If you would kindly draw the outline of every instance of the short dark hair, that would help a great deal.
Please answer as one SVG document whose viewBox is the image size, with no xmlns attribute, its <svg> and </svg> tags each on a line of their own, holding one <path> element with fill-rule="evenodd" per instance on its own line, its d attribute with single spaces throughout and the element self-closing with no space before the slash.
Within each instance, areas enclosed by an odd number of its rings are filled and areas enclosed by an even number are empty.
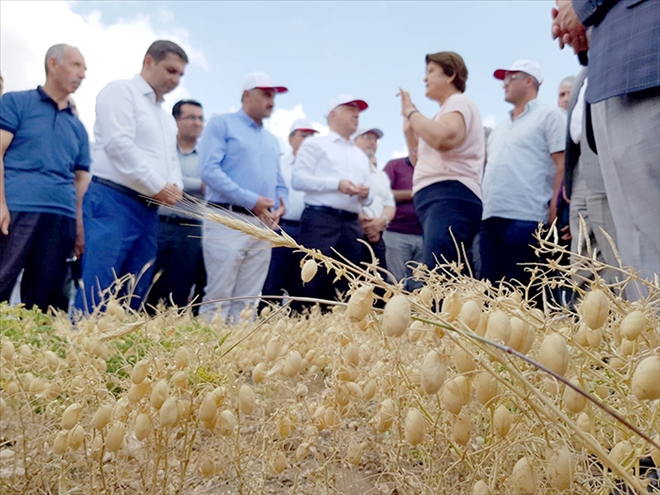
<svg viewBox="0 0 660 495">
<path fill-rule="evenodd" d="M 454 52 L 440 52 L 426 55 L 426 60 L 427 66 L 431 61 L 439 65 L 447 76 L 455 75 L 453 80 L 453 84 L 461 93 L 465 92 L 468 71 L 464 62 L 461 56 Z"/>
<path fill-rule="evenodd" d="M 171 53 L 179 56 L 187 65 L 188 61 L 188 58 L 184 50 L 180 46 L 173 42 L 166 40 L 157 40 L 151 44 L 147 51 L 145 56 L 150 55 L 155 61 L 157 63 L 163 60 Z"/>
<path fill-rule="evenodd" d="M 201 103 L 200 103 L 194 100 L 180 100 L 173 106 L 172 110 L 172 114 L 175 118 L 179 118 L 181 114 L 181 107 L 184 105 L 191 105 L 199 107 L 200 109 L 204 107 L 202 107 Z"/>
</svg>

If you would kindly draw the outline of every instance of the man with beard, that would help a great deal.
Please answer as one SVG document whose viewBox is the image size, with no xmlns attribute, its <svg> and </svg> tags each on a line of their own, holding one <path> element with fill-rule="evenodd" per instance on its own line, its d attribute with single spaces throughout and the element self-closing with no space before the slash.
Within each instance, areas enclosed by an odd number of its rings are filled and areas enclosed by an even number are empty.
<svg viewBox="0 0 660 495">
<path fill-rule="evenodd" d="M 205 197 L 209 204 L 254 225 L 276 228 L 285 210 L 287 191 L 279 168 L 280 152 L 278 141 L 264 126 L 264 121 L 273 112 L 275 95 L 289 91 L 284 87 L 274 85 L 269 75 L 261 71 L 247 75 L 242 88 L 242 107 L 238 112 L 215 116 L 210 119 L 199 146 L 199 163 L 201 178 L 207 187 Z M 212 319 L 217 310 L 223 318 L 236 323 L 245 304 L 252 305 L 260 295 L 267 275 L 271 254 L 268 243 L 240 233 L 206 218 L 203 224 L 203 252 L 207 276 L 207 284 L 200 314 Z"/>
<path fill-rule="evenodd" d="M 113 81 L 100 91 L 96 102 L 95 143 L 92 150 L 93 164 L 93 177 L 85 196 L 83 208 L 87 250 L 83 259 L 83 289 L 78 292 L 76 299 L 76 309 L 88 311 L 104 301 L 116 278 L 130 275 L 136 278 L 127 287 L 131 307 L 138 308 L 143 302 L 152 278 L 153 262 L 157 255 L 158 223 L 158 202 L 173 206 L 182 196 L 182 175 L 176 149 L 177 127 L 173 116 L 162 107 L 163 97 L 177 87 L 188 62 L 187 56 L 181 47 L 171 41 L 159 40 L 150 45 L 144 58 L 141 73 L 128 80 Z"/>
</svg>

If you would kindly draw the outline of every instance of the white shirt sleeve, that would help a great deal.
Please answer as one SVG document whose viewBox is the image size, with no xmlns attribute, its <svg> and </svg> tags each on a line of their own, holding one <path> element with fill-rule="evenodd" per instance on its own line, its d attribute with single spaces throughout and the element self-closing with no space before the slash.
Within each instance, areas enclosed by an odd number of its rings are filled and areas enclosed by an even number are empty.
<svg viewBox="0 0 660 495">
<path fill-rule="evenodd" d="M 339 187 L 339 178 L 321 177 L 317 170 L 317 167 L 324 153 L 323 149 L 309 138 L 303 142 L 298 151 L 293 169 L 292 178 L 292 188 L 298 190 L 308 192 L 328 192 L 337 191 Z"/>
</svg>

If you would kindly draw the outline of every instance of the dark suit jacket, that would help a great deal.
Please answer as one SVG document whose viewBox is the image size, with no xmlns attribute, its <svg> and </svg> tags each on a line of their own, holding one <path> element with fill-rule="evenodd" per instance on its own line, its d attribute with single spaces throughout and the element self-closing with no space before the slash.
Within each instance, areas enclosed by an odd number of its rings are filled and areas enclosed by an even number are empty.
<svg viewBox="0 0 660 495">
<path fill-rule="evenodd" d="M 581 22 L 586 26 L 593 26 L 589 50 L 589 84 L 586 94 L 586 101 L 591 104 L 610 98 L 660 86 L 660 0 L 573 0 L 573 7 Z"/>
<path fill-rule="evenodd" d="M 576 104 L 580 90 L 587 74 L 587 69 L 585 66 L 577 76 L 572 87 L 567 110 L 567 125 L 565 155 L 565 168 L 564 187 L 567 198 L 571 198 L 573 182 L 573 172 L 578 163 L 581 152 L 581 148 L 579 143 L 574 143 L 570 134 L 570 129 L 572 114 Z"/>
</svg>

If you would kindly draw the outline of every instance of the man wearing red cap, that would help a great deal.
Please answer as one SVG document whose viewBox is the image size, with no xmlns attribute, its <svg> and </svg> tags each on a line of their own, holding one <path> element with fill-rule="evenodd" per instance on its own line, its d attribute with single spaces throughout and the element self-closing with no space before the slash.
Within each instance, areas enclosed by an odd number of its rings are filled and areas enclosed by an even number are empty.
<svg viewBox="0 0 660 495">
<path fill-rule="evenodd" d="M 506 101 L 514 105 L 509 118 L 497 126 L 490 134 L 487 145 L 487 160 L 483 182 L 483 212 L 479 243 L 483 277 L 495 283 L 501 280 L 516 280 L 525 286 L 531 277 L 524 264 L 537 262 L 534 252 L 530 245 L 535 243 L 533 235 L 540 223 L 553 222 L 556 216 L 557 199 L 563 177 L 566 119 L 563 111 L 558 108 L 543 105 L 537 98 L 539 88 L 543 80 L 540 67 L 535 61 L 517 60 L 509 69 L 496 70 L 493 77 L 503 81 Z"/>
<path fill-rule="evenodd" d="M 263 120 L 270 116 L 274 107 L 275 94 L 287 92 L 287 88 L 274 85 L 268 74 L 257 72 L 248 75 L 243 83 L 242 108 L 238 112 L 211 117 L 198 148 L 201 179 L 206 185 L 205 197 L 208 203 L 221 209 L 231 215 L 258 226 L 276 227 L 285 211 L 288 193 L 281 174 L 279 165 L 280 153 L 278 141 L 263 125 Z M 236 323 L 245 304 L 254 304 L 261 293 L 268 269 L 271 253 L 268 243 L 240 233 L 210 220 L 203 220 L 203 253 L 207 276 L 207 284 L 200 314 L 212 318 L 217 309 L 222 317 Z"/>
<path fill-rule="evenodd" d="M 318 249 L 325 255 L 336 258 L 335 250 L 349 261 L 359 263 L 361 255 L 361 246 L 358 240 L 364 234 L 357 217 L 363 206 L 372 202 L 369 184 L 369 160 L 363 151 L 357 147 L 350 137 L 357 131 L 360 112 L 368 107 L 367 103 L 348 95 L 341 95 L 331 100 L 328 109 L 328 120 L 330 131 L 327 136 L 307 138 L 298 151 L 292 179 L 293 188 L 305 192 L 305 209 L 301 217 L 301 243 L 307 247 Z M 307 284 L 305 292 L 311 297 L 334 299 L 337 289 L 341 291 L 347 287 L 343 282 L 333 287 L 334 274 L 327 274 L 320 269 L 315 278 Z"/>
</svg>

